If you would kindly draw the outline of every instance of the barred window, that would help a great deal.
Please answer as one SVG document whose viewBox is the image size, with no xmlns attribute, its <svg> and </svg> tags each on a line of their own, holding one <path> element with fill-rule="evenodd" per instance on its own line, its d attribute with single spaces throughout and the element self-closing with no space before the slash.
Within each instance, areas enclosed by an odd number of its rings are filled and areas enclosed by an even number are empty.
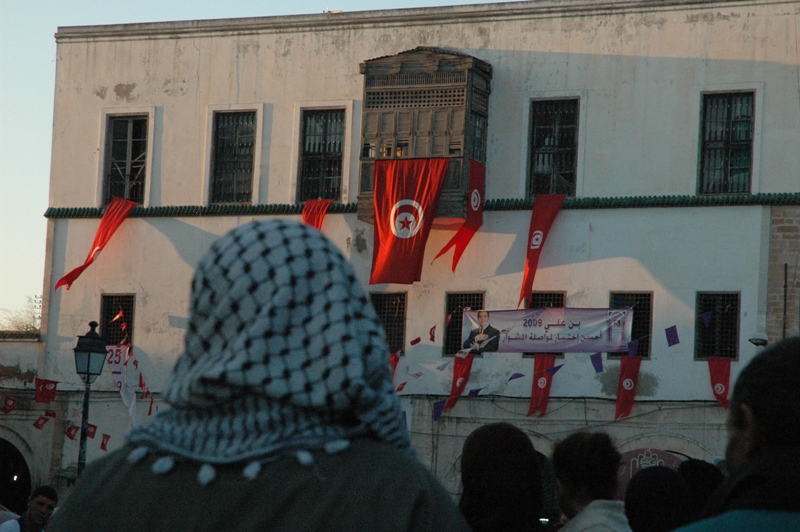
<svg viewBox="0 0 800 532">
<path fill-rule="evenodd" d="M 405 341 L 406 293 L 372 293 L 370 295 L 372 304 L 375 308 L 384 328 L 389 346 L 390 353 L 395 353 L 399 351 L 404 351 Z"/>
<path fill-rule="evenodd" d="M 633 311 L 633 319 L 631 335 L 631 340 L 638 340 L 638 344 L 637 355 L 644 358 L 650 357 L 652 329 L 652 302 L 653 294 L 648 292 L 612 292 L 610 296 L 609 308 L 617 308 L 630 307 Z M 610 358 L 626 355 L 628 353 L 607 353 Z"/>
<path fill-rule="evenodd" d="M 103 295 L 101 305 L 101 315 L 100 334 L 104 338 L 106 345 L 118 345 L 124 343 L 133 343 L 134 317 L 134 306 L 135 300 L 134 295 Z"/>
<path fill-rule="evenodd" d="M 478 310 L 484 308 L 484 295 L 481 291 L 480 293 L 452 293 L 446 295 L 446 306 L 445 331 L 443 353 L 446 356 L 452 356 L 462 349 L 462 335 L 463 313 L 464 309 Z"/>
<path fill-rule="evenodd" d="M 341 196 L 342 167 L 345 111 L 341 109 L 309 110 L 303 111 L 302 122 L 302 147 L 299 190 L 299 201 L 304 201 L 308 199 L 328 199 L 339 200 Z"/>
<path fill-rule="evenodd" d="M 144 200 L 144 195 L 146 172 L 148 116 L 112 116 L 108 118 L 104 177 L 104 203 L 108 204 L 114 196 L 120 197 L 141 204 Z"/>
<path fill-rule="evenodd" d="M 532 101 L 530 120 L 531 127 L 528 190 L 528 195 L 544 193 L 549 194 L 566 194 L 574 197 L 576 188 L 579 99 L 565 99 L 563 100 L 554 100 Z"/>
<path fill-rule="evenodd" d="M 211 167 L 211 190 L 210 199 L 211 203 L 247 203 L 251 201 L 254 166 L 256 119 L 256 112 L 231 112 L 229 113 L 215 113 Z"/>
<path fill-rule="evenodd" d="M 566 292 L 533 292 L 530 300 L 529 307 L 534 309 L 543 308 L 561 308 L 565 307 L 566 301 Z M 544 352 L 539 354 L 563 356 L 563 353 L 551 352 Z M 535 355 L 535 353 L 524 353 L 522 357 L 531 357 Z"/>
<path fill-rule="evenodd" d="M 736 292 L 698 292 L 696 300 L 695 337 L 695 359 L 704 359 L 708 357 L 729 357 L 734 358 L 738 357 L 739 332 L 740 294 Z"/>
<path fill-rule="evenodd" d="M 701 150 L 699 194 L 745 194 L 750 192 L 752 161 L 754 121 L 754 92 L 707 94 L 703 95 L 701 143 Z"/>
</svg>

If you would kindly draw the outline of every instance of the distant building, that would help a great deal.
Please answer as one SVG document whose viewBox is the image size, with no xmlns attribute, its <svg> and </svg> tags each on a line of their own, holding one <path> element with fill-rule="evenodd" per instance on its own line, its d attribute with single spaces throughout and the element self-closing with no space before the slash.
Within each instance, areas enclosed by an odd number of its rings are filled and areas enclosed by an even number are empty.
<svg viewBox="0 0 800 532">
<path fill-rule="evenodd" d="M 647 447 L 712 461 L 724 455 L 726 410 L 713 399 L 707 357 L 732 357 L 731 381 L 759 349 L 747 340 L 760 332 L 773 341 L 798 332 L 800 233 L 800 114 L 796 1 L 599 2 L 594 0 L 546 1 L 277 17 L 59 28 L 42 334 L 47 346 L 34 365 L 37 376 L 59 381 L 59 416 L 40 432 L 30 428 L 41 407 L 32 403 L 1 421 L 0 436 L 22 449 L 37 477 L 52 483 L 73 477 L 79 447 L 63 435 L 69 423 L 79 423 L 83 387 L 75 373 L 72 348 L 94 319 L 110 345 L 129 335 L 139 372 L 161 408 L 160 391 L 183 346 L 191 276 L 200 257 L 218 236 L 250 220 L 276 216 L 299 219 L 305 199 L 334 199 L 322 229 L 351 260 L 385 322 L 392 350 L 402 350 L 395 377 L 414 443 L 423 459 L 454 493 L 458 491 L 458 458 L 465 436 L 482 423 L 505 419 L 525 429 L 543 455 L 572 429 L 598 426 L 611 433 L 624 452 Z M 522 278 L 533 194 L 562 193 L 569 195 L 546 240 L 529 305 L 598 308 L 632 306 L 642 365 L 632 416 L 613 422 L 620 356 L 603 354 L 605 371 L 596 374 L 587 354 L 567 353 L 553 382 L 547 416 L 527 417 L 534 360 L 530 355 L 486 354 L 475 360 L 467 390 L 482 389 L 434 422 L 433 404 L 449 395 L 453 363 L 439 370 L 460 347 L 461 308 L 516 309 Z M 428 242 L 421 282 L 410 285 L 368 285 L 373 249 L 371 168 L 379 158 L 451 157 L 437 219 Z M 118 447 L 130 422 L 109 367 L 93 386 L 90 420 L 99 432 L 89 443 L 89 461 L 102 455 L 100 434 L 109 435 L 108 448 Z M 467 169 L 472 159 L 486 163 L 484 221 L 453 274 L 450 253 L 431 263 L 467 213 Z M 58 279 L 86 258 L 104 205 L 116 194 L 140 203 L 95 262 L 68 290 L 52 291 Z M 2 393 L 22 393 L 31 383 L 4 378 Z M 146 420 L 150 402 L 139 389 L 138 417 Z M 676 325 L 680 344 L 668 346 L 664 330 Z M 127 331 L 110 321 L 121 309 L 126 317 Z"/>
</svg>

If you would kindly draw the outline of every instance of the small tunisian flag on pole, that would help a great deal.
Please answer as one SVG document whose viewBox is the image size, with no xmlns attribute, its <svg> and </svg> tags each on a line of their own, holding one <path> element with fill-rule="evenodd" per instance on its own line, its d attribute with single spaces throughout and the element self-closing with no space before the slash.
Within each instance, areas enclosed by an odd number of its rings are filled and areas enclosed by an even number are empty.
<svg viewBox="0 0 800 532">
<path fill-rule="evenodd" d="M 633 405 L 636 393 L 636 387 L 641 363 L 641 359 L 634 350 L 632 356 L 630 354 L 621 358 L 620 374 L 619 378 L 617 395 L 615 420 L 629 416 Z"/>
<path fill-rule="evenodd" d="M 450 409 L 454 407 L 467 386 L 474 357 L 473 353 L 469 353 L 463 358 L 456 355 L 453 367 L 453 379 L 450 394 L 444 406 L 444 409 Z"/>
<path fill-rule="evenodd" d="M 556 355 L 544 354 L 534 354 L 534 371 L 532 385 L 532 390 L 529 410 L 526 415 L 529 416 L 538 411 L 540 412 L 539 418 L 545 415 L 549 399 L 553 376 L 554 375 L 546 370 L 553 368 L 555 363 Z"/>
<path fill-rule="evenodd" d="M 114 197 L 107 207 L 103 215 L 93 241 L 92 247 L 83 265 L 79 266 L 68 273 L 57 282 L 55 290 L 66 284 L 68 291 L 74 282 L 95 259 L 133 208 L 137 206 L 136 202 Z"/>
<path fill-rule="evenodd" d="M 730 377 L 731 357 L 709 357 L 708 362 L 712 389 L 714 396 L 719 403 L 726 408 L 730 408 L 730 404 L 728 396 Z"/>
<path fill-rule="evenodd" d="M 536 194 L 531 218 L 527 243 L 526 262 L 524 270 L 523 281 L 519 298 L 518 305 L 526 298 L 530 300 L 534 278 L 536 273 L 541 252 L 551 226 L 563 203 L 566 195 Z"/>
<path fill-rule="evenodd" d="M 311 199 L 304 202 L 302 214 L 302 222 L 313 227 L 318 230 L 321 230 L 323 219 L 333 201 L 329 199 L 325 200 L 321 199 Z"/>
<path fill-rule="evenodd" d="M 439 195 L 449 161 L 446 157 L 430 159 L 383 160 L 375 162 L 374 187 L 374 212 L 375 220 L 372 270 L 369 284 L 391 283 L 410 284 L 420 280 L 425 247 L 439 201 Z"/>
<path fill-rule="evenodd" d="M 434 259 L 435 260 L 448 251 L 451 247 L 455 247 L 452 263 L 452 271 L 455 272 L 458 263 L 463 253 L 474 235 L 482 224 L 483 199 L 485 179 L 485 165 L 475 160 L 470 160 L 469 187 L 469 206 L 466 219 L 464 223 L 453 237 L 439 252 Z"/>
</svg>

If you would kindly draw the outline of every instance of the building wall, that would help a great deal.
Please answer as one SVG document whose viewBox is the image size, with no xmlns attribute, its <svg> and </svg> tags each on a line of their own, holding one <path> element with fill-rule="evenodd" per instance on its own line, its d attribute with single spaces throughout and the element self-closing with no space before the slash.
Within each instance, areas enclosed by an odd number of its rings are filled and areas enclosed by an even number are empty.
<svg viewBox="0 0 800 532">
<path fill-rule="evenodd" d="M 530 209 L 486 210 L 483 225 L 452 274 L 449 253 L 432 264 L 432 258 L 453 235 L 453 228 L 434 227 L 428 243 L 422 281 L 410 286 L 368 285 L 374 229 L 351 213 L 327 215 L 322 229 L 351 260 L 368 291 L 408 293 L 406 340 L 424 339 L 406 349 L 395 376 L 413 436 L 421 455 L 454 491 L 452 468 L 464 436 L 481 422 L 508 418 L 524 427 L 545 455 L 559 437 L 580 426 L 600 427 L 612 433 L 624 449 L 658 444 L 705 459 L 722 456 L 725 410 L 713 401 L 706 362 L 694 361 L 695 299 L 697 291 L 735 291 L 741 294 L 739 357 L 733 364 L 732 380 L 757 350 L 746 339 L 759 330 L 776 336 L 776 267 L 796 259 L 797 206 L 756 202 L 656 207 L 651 198 L 696 196 L 701 95 L 709 91 L 750 90 L 756 91 L 752 194 L 796 196 L 800 158 L 800 103 L 798 99 L 797 2 L 600 3 L 549 1 L 270 18 L 59 28 L 50 200 L 52 210 L 102 206 L 102 171 L 106 117 L 118 113 L 147 113 L 151 128 L 145 207 L 207 206 L 211 118 L 216 110 L 254 109 L 260 118 L 253 204 L 295 204 L 301 108 L 335 106 L 347 109 L 343 203 L 357 199 L 363 81 L 358 63 L 421 46 L 440 46 L 477 57 L 493 65 L 485 196 L 491 201 L 524 197 L 528 151 L 528 117 L 532 99 L 577 96 L 581 100 L 577 198 L 639 197 L 625 208 L 564 209 L 556 219 L 539 264 L 534 289 L 566 291 L 568 307 L 607 307 L 610 291 L 632 290 L 653 292 L 652 354 L 643 364 L 636 408 L 630 419 L 612 424 L 619 363 L 607 362 L 607 371 L 596 376 L 587 355 L 567 354 L 552 387 L 551 413 L 541 419 L 526 418 L 533 360 L 517 355 L 488 355 L 475 361 L 469 386 L 485 388 L 478 399 L 462 401 L 438 423 L 431 420 L 431 403 L 449 392 L 453 364 L 440 371 L 446 292 L 484 291 L 487 309 L 515 308 L 522 277 Z M 97 216 L 54 216 L 49 217 L 43 329 L 47 347 L 39 358 L 40 374 L 63 382 L 58 388 L 68 395 L 65 416 L 75 421 L 82 388 L 71 359 L 76 335 L 86 333 L 86 321 L 99 318 L 102 294 L 135 294 L 136 302 L 134 353 L 152 391 L 158 394 L 180 352 L 187 321 L 190 279 L 199 258 L 219 235 L 263 215 L 193 216 L 163 215 L 149 209 L 125 221 L 98 259 L 69 290 L 52 291 L 58 278 L 85 259 L 97 226 Z M 110 450 L 121 444 L 128 421 L 109 373 L 94 384 L 99 393 L 91 418 L 111 435 Z M 62 470 L 74 463 L 74 442 L 63 439 Z M 681 344 L 668 348 L 663 330 L 676 324 Z M 431 342 L 427 335 L 434 324 L 441 333 Z M 90 460 L 103 453 L 90 447 Z M 527 377 L 507 381 L 517 371 Z"/>
</svg>

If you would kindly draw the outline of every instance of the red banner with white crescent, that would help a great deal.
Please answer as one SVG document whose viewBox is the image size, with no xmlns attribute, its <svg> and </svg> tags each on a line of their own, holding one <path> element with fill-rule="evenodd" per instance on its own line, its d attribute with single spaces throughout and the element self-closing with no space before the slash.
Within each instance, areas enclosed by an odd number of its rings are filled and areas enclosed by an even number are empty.
<svg viewBox="0 0 800 532">
<path fill-rule="evenodd" d="M 114 197 L 105 210 L 95 235 L 92 247 L 83 265 L 73 269 L 69 272 L 56 283 L 55 290 L 65 285 L 68 291 L 74 282 L 93 262 L 131 211 L 138 203 L 117 197 Z"/>
<path fill-rule="evenodd" d="M 728 398 L 730 377 L 731 357 L 709 357 L 708 361 L 712 390 L 715 398 L 720 404 L 726 408 L 730 408 L 730 403 Z"/>
<path fill-rule="evenodd" d="M 467 386 L 473 362 L 474 355 L 470 353 L 464 357 L 456 356 L 453 366 L 453 377 L 450 394 L 444 406 L 444 409 L 450 409 L 454 407 Z"/>
<path fill-rule="evenodd" d="M 538 417 L 542 417 L 545 415 L 549 399 L 553 376 L 548 370 L 553 368 L 555 363 L 556 355 L 546 354 L 535 354 L 534 359 L 534 369 L 530 406 L 526 415 L 529 416 L 538 411 L 540 413 Z"/>
<path fill-rule="evenodd" d="M 469 186 L 469 206 L 466 219 L 464 223 L 453 237 L 439 252 L 434 259 L 435 260 L 447 252 L 450 248 L 455 247 L 452 263 L 452 269 L 454 273 L 461 257 L 472 238 L 482 224 L 482 216 L 484 200 L 485 180 L 485 164 L 470 159 Z"/>
<path fill-rule="evenodd" d="M 633 405 L 636 393 L 636 389 L 641 361 L 641 357 L 637 355 L 629 356 L 626 355 L 621 358 L 620 372 L 617 395 L 616 406 L 615 420 L 629 416 Z"/>
<path fill-rule="evenodd" d="M 438 204 L 440 192 L 449 161 L 446 157 L 430 159 L 383 160 L 375 162 L 374 187 L 374 213 L 375 219 L 372 269 L 369 284 L 391 283 L 410 284 L 420 280 L 425 247 Z"/>
<path fill-rule="evenodd" d="M 518 305 L 526 298 L 530 301 L 533 283 L 542 249 L 544 245 L 551 226 L 559 211 L 565 199 L 565 195 L 537 194 L 534 201 L 527 242 L 526 260 L 522 285 L 519 298 Z"/>
<path fill-rule="evenodd" d="M 328 199 L 309 199 L 304 202 L 302 214 L 302 222 L 313 227 L 318 230 L 321 230 L 323 220 L 333 200 Z"/>
</svg>

